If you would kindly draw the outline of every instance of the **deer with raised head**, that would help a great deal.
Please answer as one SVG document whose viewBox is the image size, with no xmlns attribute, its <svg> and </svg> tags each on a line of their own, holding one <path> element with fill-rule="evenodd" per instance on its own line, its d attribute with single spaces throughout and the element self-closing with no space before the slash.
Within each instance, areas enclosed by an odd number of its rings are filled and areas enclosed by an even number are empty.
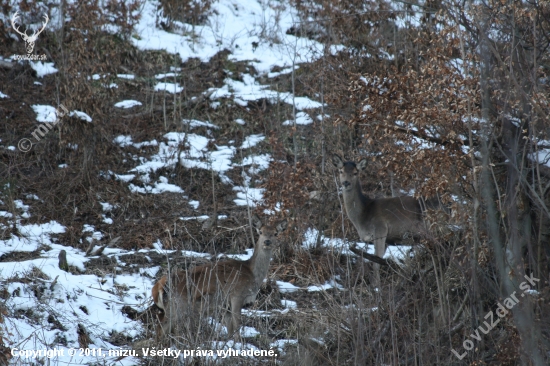
<svg viewBox="0 0 550 366">
<path fill-rule="evenodd" d="M 353 224 L 362 240 L 368 243 L 374 241 L 376 257 L 383 258 L 386 248 L 386 243 L 401 243 L 425 231 L 424 227 L 422 206 L 420 201 L 411 196 L 371 199 L 362 192 L 359 175 L 367 166 L 366 158 L 357 163 L 350 161 L 344 162 L 340 156 L 335 154 L 332 158 L 334 166 L 338 169 L 340 182 L 343 190 L 343 200 L 348 217 Z M 380 285 L 379 264 L 374 262 L 375 277 Z M 430 208 L 433 204 L 429 202 Z"/>
<path fill-rule="evenodd" d="M 197 312 L 203 309 L 211 312 L 223 309 L 225 321 L 229 337 L 240 330 L 241 310 L 243 306 L 254 302 L 257 294 L 267 274 L 273 250 L 278 244 L 276 237 L 287 228 L 287 221 L 283 220 L 275 226 L 262 224 L 258 216 L 254 215 L 251 220 L 260 237 L 255 245 L 252 257 L 246 261 L 232 260 L 224 260 L 216 263 L 197 266 L 187 271 L 176 269 L 169 275 L 163 276 L 154 286 L 152 290 L 153 302 L 165 312 L 157 331 L 157 335 L 170 333 L 174 326 L 189 326 L 190 321 L 197 318 Z"/>
</svg>

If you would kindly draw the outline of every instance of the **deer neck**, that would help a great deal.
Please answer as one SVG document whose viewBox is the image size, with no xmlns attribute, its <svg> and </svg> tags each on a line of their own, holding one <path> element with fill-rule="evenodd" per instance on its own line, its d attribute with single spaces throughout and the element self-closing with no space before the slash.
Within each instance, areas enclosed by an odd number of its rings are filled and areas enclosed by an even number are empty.
<svg viewBox="0 0 550 366">
<path fill-rule="evenodd" d="M 259 288 L 266 277 L 268 272 L 269 267 L 272 253 L 272 250 L 261 249 L 258 242 L 255 247 L 254 252 L 249 262 L 250 268 L 254 276 L 254 281 L 255 285 Z"/>
<path fill-rule="evenodd" d="M 344 204 L 346 208 L 347 213 L 351 221 L 355 224 L 362 219 L 365 215 L 372 200 L 363 194 L 360 184 L 358 179 L 351 190 L 344 190 L 343 192 Z"/>
</svg>

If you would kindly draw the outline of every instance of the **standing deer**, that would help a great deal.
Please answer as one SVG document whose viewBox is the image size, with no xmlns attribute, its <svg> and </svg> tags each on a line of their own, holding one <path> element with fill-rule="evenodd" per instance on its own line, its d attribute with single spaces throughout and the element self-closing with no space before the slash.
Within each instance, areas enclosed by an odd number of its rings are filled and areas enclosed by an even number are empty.
<svg viewBox="0 0 550 366">
<path fill-rule="evenodd" d="M 201 265 L 186 271 L 179 269 L 173 270 L 170 276 L 165 275 L 155 284 L 152 290 L 153 301 L 159 308 L 164 310 L 164 316 L 157 330 L 157 336 L 162 333 L 167 334 L 176 326 L 186 326 L 195 319 L 198 311 L 205 309 L 212 313 L 216 310 L 229 308 L 224 315 L 229 337 L 239 330 L 241 321 L 241 310 L 244 305 L 254 302 L 261 285 L 267 274 L 273 250 L 277 245 L 276 236 L 287 228 L 287 221 L 283 220 L 275 226 L 263 225 L 259 217 L 255 214 L 252 218 L 253 224 L 260 236 L 255 245 L 252 257 L 246 261 L 232 260 L 226 260 L 211 264 Z"/>
<path fill-rule="evenodd" d="M 359 173 L 365 169 L 367 164 L 366 158 L 357 163 L 350 161 L 344 162 L 340 156 L 335 154 L 332 159 L 334 165 L 339 171 L 339 176 L 343 189 L 343 196 L 344 204 L 348 217 L 355 227 L 361 239 L 366 242 L 374 242 L 375 248 L 375 255 L 382 258 L 386 249 L 386 242 L 392 243 L 401 242 L 410 237 L 423 232 L 423 226 L 422 207 L 420 201 L 411 196 L 371 199 L 362 192 L 359 177 Z M 380 265 L 374 262 L 375 277 L 380 285 L 379 269 Z"/>
</svg>

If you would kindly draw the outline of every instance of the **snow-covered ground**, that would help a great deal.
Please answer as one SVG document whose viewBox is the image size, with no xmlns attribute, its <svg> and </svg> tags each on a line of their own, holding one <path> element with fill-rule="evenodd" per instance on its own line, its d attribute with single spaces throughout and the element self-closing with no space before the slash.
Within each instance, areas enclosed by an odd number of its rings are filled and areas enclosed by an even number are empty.
<svg viewBox="0 0 550 366">
<path fill-rule="evenodd" d="M 140 268 L 135 264 L 125 264 L 124 256 L 137 252 L 110 248 L 104 249 L 103 256 L 114 259 L 118 265 L 116 273 L 84 274 L 87 263 L 98 257 L 87 257 L 83 251 L 57 243 L 56 234 L 63 233 L 66 229 L 57 222 L 52 221 L 39 225 L 17 225 L 20 235 L 1 242 L 0 255 L 27 252 L 33 258 L 26 260 L 0 262 L 0 273 L 10 297 L 5 304 L 8 309 L 15 309 L 5 318 L 6 340 L 17 355 L 20 350 L 57 350 L 51 362 L 67 364 L 88 364 L 100 360 L 110 363 L 118 359 L 118 354 L 109 355 L 109 351 L 121 349 L 109 341 L 112 335 L 118 333 L 133 337 L 137 336 L 144 330 L 140 322 L 130 320 L 120 311 L 124 305 L 129 305 L 140 311 L 147 309 L 150 290 L 153 284 L 151 279 L 161 267 Z M 325 291 L 332 288 L 343 289 L 335 278 L 323 284 L 301 288 L 285 282 L 275 281 L 282 294 L 298 291 Z M 243 309 L 243 316 L 277 316 L 297 309 L 297 303 L 283 298 L 282 305 L 286 310 L 275 309 L 269 312 Z M 85 328 L 89 337 L 88 349 L 103 350 L 101 355 L 84 355 L 79 350 L 78 330 L 81 325 Z M 256 349 L 254 345 L 235 343 L 212 342 L 212 350 L 234 349 Z M 351 253 L 345 240 L 322 238 L 323 245 Z M 58 256 L 62 250 L 66 250 L 68 265 L 76 268 L 78 273 L 74 274 L 60 270 Z M 17 223 L 28 216 L 28 206 L 16 200 L 19 214 L 11 219 Z M 311 229 L 306 232 L 303 245 L 306 249 L 315 243 L 317 232 Z M 156 253 L 165 255 L 172 251 L 163 250 L 161 243 L 157 242 L 153 250 L 138 250 L 146 256 Z M 93 226 L 87 225 L 84 231 L 89 235 L 84 240 L 101 239 L 103 234 L 94 230 Z M 282 352 L 285 345 L 295 344 L 298 340 L 277 340 L 270 346 Z M 256 336 L 259 332 L 253 328 L 243 327 L 240 332 L 243 338 Z M 210 257 L 209 254 L 186 251 L 181 251 L 182 256 L 190 258 Z M 116 362 L 131 366 L 139 361 L 136 357 L 127 357 Z M 245 255 L 226 255 L 232 259 L 246 260 L 253 254 L 250 248 Z M 103 203 L 104 210 L 108 211 L 112 207 L 107 203 Z M 9 217 L 9 213 L 0 210 L 0 216 Z M 25 360 L 19 356 L 15 359 L 25 365 Z M 138 269 L 132 274 L 128 274 L 131 268 Z M 200 219 L 200 216 L 182 219 Z M 33 361 L 32 357 L 26 361 Z"/>
<path fill-rule="evenodd" d="M 89 349 L 117 350 L 112 340 L 117 333 L 136 338 L 143 331 L 142 324 L 124 316 L 120 309 L 127 304 L 140 311 L 147 308 L 153 278 L 160 267 L 138 268 L 133 264 L 125 264 L 123 256 L 137 252 L 106 248 L 102 256 L 115 259 L 119 265 L 117 273 L 89 274 L 87 265 L 95 257 L 87 257 L 84 252 L 62 244 L 55 236 L 66 231 L 60 223 L 45 220 L 41 225 L 22 225 L 20 220 L 29 218 L 28 206 L 18 199 L 16 203 L 17 215 L 1 210 L 0 215 L 19 231 L 0 243 L 0 255 L 6 256 L 27 253 L 23 260 L 0 262 L 0 278 L 9 295 L 5 305 L 9 310 L 4 319 L 4 340 L 12 349 L 25 350 L 57 349 L 59 353 L 49 360 L 53 364 L 79 365 L 100 362 L 113 363 L 118 355 L 89 355 L 71 352 L 79 347 L 78 333 L 81 326 L 89 332 Z M 140 23 L 135 28 L 134 45 L 143 50 L 164 50 L 179 55 L 183 61 L 193 57 L 206 61 L 224 48 L 230 51 L 229 60 L 248 62 L 258 75 L 273 77 L 297 69 L 301 63 L 312 62 L 323 54 L 323 46 L 316 41 L 285 34 L 298 18 L 295 8 L 277 1 L 251 0 L 223 0 L 215 1 L 206 26 L 180 25 L 183 30 L 179 35 L 157 28 L 157 1 L 146 0 L 143 4 Z M 248 153 L 242 158 L 238 152 L 261 146 L 266 137 L 259 134 L 246 135 L 240 147 L 231 143 L 211 148 L 212 132 L 219 129 L 212 121 L 182 120 L 192 130 L 200 128 L 203 133 L 167 132 L 162 139 L 135 143 L 131 135 L 118 135 L 112 142 L 125 151 L 134 155 L 135 166 L 130 170 L 104 173 L 126 184 L 134 194 L 158 194 L 172 192 L 187 198 L 184 188 L 171 183 L 169 177 L 161 176 L 153 182 L 150 173 L 179 164 L 191 168 L 212 170 L 235 191 L 235 205 L 256 206 L 263 198 L 263 191 L 252 184 L 258 172 L 267 168 L 272 158 L 269 154 Z M 264 99 L 292 104 L 297 108 L 296 124 L 307 125 L 313 123 L 320 112 L 321 102 L 302 96 L 270 90 L 269 85 L 261 85 L 251 74 L 243 74 L 242 81 L 226 78 L 223 87 L 204 89 L 214 109 L 221 98 L 246 107 L 249 101 Z M 281 294 L 297 291 L 325 291 L 332 288 L 339 290 L 343 287 L 334 278 L 326 283 L 302 288 L 277 280 Z M 58 116 L 54 106 L 33 105 L 37 122 L 54 122 Z M 353 255 L 346 240 L 322 238 L 323 245 Z M 182 93 L 183 86 L 159 80 L 154 89 L 158 92 Z M 276 310 L 260 316 L 273 316 L 298 309 L 296 302 L 283 298 L 282 305 L 286 310 Z M 255 349 L 253 345 L 212 342 L 212 349 Z M 54 64 L 32 63 L 40 77 L 57 71 Z M 58 256 L 62 250 L 66 250 L 68 263 L 77 270 L 73 273 L 60 270 Z M 191 217 L 182 217 L 181 220 L 204 220 L 208 218 L 200 211 L 201 201 L 188 200 L 198 215 Z M 84 230 L 87 241 L 103 239 L 102 233 L 87 225 Z M 235 185 L 226 173 L 237 168 L 243 177 L 243 185 Z M 311 228 L 304 237 L 304 247 L 308 248 L 316 242 L 317 232 Z M 283 353 L 284 346 L 298 343 L 295 339 L 275 341 L 271 346 Z M 137 100 L 121 100 L 114 105 L 119 108 L 131 108 L 142 104 Z M 113 209 L 110 203 L 102 202 L 104 223 L 113 224 L 108 212 Z M 243 326 L 240 333 L 245 339 L 257 335 L 257 330 Z M 125 365 L 138 364 L 138 357 L 126 357 L 116 362 Z M 164 253 L 161 243 L 157 243 L 152 251 L 140 250 L 140 254 Z M 17 356 L 13 359 L 20 364 L 29 364 L 39 360 Z M 210 256 L 203 253 L 182 251 L 182 255 L 190 258 Z M 145 147 L 158 149 L 156 153 L 147 157 L 138 152 Z M 92 118 L 80 111 L 72 111 L 76 115 L 91 124 Z M 244 316 L 259 316 L 257 311 L 243 310 Z M 133 79 L 134 75 L 121 73 L 118 78 Z M 90 80 L 101 80 L 105 75 L 94 75 Z M 127 268 L 134 268 L 133 274 L 123 274 Z M 387 255 L 400 256 L 404 255 L 388 251 Z M 251 253 L 244 256 L 231 256 L 245 260 Z M 9 97 L 0 91 L 0 99 Z M 173 76 L 162 74 L 157 79 Z M 333 53 L 342 47 L 333 46 Z M 235 120 L 240 126 L 247 122 Z M 292 126 L 294 120 L 283 122 Z M 2 230 L 10 229 L 0 224 Z M 317 109 L 316 115 L 308 114 Z M 266 28 L 271 34 L 263 34 Z"/>
</svg>

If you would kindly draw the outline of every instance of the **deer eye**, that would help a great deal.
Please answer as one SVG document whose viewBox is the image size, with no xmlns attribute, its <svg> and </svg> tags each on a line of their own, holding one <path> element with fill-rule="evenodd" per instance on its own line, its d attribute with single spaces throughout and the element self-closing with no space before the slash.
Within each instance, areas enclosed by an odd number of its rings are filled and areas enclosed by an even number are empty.
<svg viewBox="0 0 550 366">
<path fill-rule="evenodd" d="M 280 234 L 277 232 L 275 232 L 274 235 L 276 237 Z"/>
</svg>

